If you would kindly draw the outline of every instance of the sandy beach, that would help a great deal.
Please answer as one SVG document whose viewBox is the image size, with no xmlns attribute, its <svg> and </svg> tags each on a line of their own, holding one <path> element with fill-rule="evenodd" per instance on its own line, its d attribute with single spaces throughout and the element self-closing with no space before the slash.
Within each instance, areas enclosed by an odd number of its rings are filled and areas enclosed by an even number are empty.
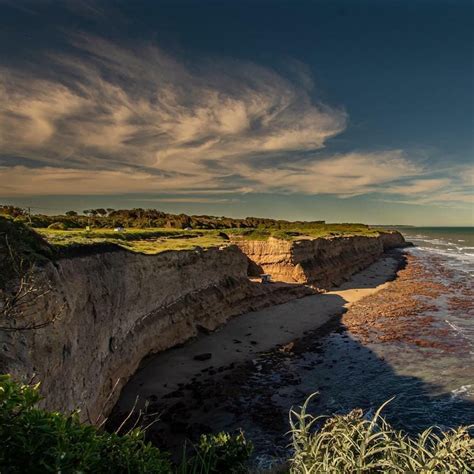
<svg viewBox="0 0 474 474">
<path fill-rule="evenodd" d="M 360 272 L 336 289 L 327 292 L 306 297 L 236 317 L 218 330 L 210 334 L 203 334 L 183 345 L 153 356 L 144 361 L 142 367 L 133 377 L 123 391 L 119 408 L 131 407 L 138 394 L 140 400 L 146 400 L 151 396 L 159 398 L 178 389 L 198 374 L 216 368 L 240 363 L 253 358 L 257 354 L 287 343 L 310 331 L 317 329 L 326 323 L 333 317 L 341 314 L 359 300 L 384 288 L 395 275 L 398 265 L 397 260 L 392 257 L 386 257 L 376 262 L 364 271 Z M 195 360 L 195 357 L 210 355 L 208 360 Z"/>
<path fill-rule="evenodd" d="M 236 317 L 218 330 L 210 334 L 203 334 L 183 345 L 150 357 L 143 362 L 142 366 L 123 389 L 121 397 L 111 418 L 113 421 L 119 419 L 129 412 L 138 397 L 137 408 L 143 407 L 147 402 L 152 404 L 152 411 L 158 411 L 163 414 L 175 410 L 176 399 L 180 400 L 179 409 L 183 403 L 183 388 L 195 382 L 210 378 L 223 380 L 229 377 L 229 371 L 235 374 L 237 366 L 254 361 L 261 354 L 279 347 L 284 351 L 286 344 L 320 328 L 332 320 L 338 320 L 339 316 L 358 301 L 385 288 L 394 277 L 400 264 L 400 260 L 395 254 L 385 256 L 365 270 L 356 274 L 349 280 L 331 291 L 306 297 Z M 173 429 L 189 420 L 177 422 L 174 416 Z M 159 424 L 163 428 L 161 420 Z"/>
</svg>

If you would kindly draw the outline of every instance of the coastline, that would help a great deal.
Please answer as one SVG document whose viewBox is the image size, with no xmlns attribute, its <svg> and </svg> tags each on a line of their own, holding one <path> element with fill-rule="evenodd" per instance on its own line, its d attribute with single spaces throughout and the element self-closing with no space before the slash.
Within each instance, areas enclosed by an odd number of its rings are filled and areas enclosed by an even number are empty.
<svg viewBox="0 0 474 474">
<path fill-rule="evenodd" d="M 451 272 L 440 259 L 426 258 L 417 252 L 393 251 L 336 289 L 233 319 L 218 332 L 200 336 L 184 345 L 149 358 L 125 387 L 109 421 L 110 429 L 118 425 L 129 412 L 138 395 L 137 408 L 148 407 L 142 422 L 145 426 L 158 415 L 159 419 L 149 430 L 148 437 L 154 444 L 169 449 L 179 457 L 184 440 L 196 441 L 201 433 L 242 429 L 255 445 L 253 463 L 260 468 L 268 468 L 288 458 L 288 413 L 291 407 L 301 405 L 310 394 L 317 392 L 318 396 L 311 402 L 313 413 L 322 415 L 347 412 L 355 408 L 370 411 L 393 397 L 397 397 L 383 410 L 386 417 L 399 429 L 415 434 L 433 425 L 448 427 L 474 423 L 473 399 L 469 397 L 470 350 L 465 338 L 446 323 L 454 315 L 469 318 L 469 299 L 472 295 L 468 279 L 452 280 Z M 205 352 L 213 354 L 206 361 L 194 361 L 194 355 Z M 284 324 L 271 323 L 271 314 L 278 316 Z M 219 348 L 218 341 L 226 340 L 226 352 Z M 262 325 L 248 327 L 261 319 Z M 239 334 L 234 326 L 248 332 Z M 273 345 L 270 340 L 279 337 Z"/>
<path fill-rule="evenodd" d="M 117 425 L 136 403 L 136 409 L 143 409 L 148 404 L 147 412 L 160 412 L 160 421 L 150 429 L 149 436 L 158 445 L 165 443 L 169 449 L 181 445 L 183 439 L 203 431 L 222 429 L 231 422 L 234 416 L 218 407 L 226 397 L 226 393 L 238 391 L 243 380 L 251 378 L 250 374 L 258 365 L 257 360 L 263 356 L 274 353 L 291 353 L 296 341 L 309 335 L 313 338 L 332 330 L 338 326 L 341 316 L 364 299 L 388 287 L 405 261 L 402 252 L 392 251 L 336 288 L 326 292 L 305 297 L 257 311 L 238 316 L 213 333 L 202 334 L 190 341 L 144 360 L 140 368 L 125 386 L 110 418 L 110 426 Z M 204 420 L 211 409 L 217 424 L 211 428 Z M 277 420 L 269 413 L 261 417 L 273 425 Z M 202 387 L 211 388 L 211 393 L 205 393 Z M 211 387 L 218 387 L 214 393 Z"/>
</svg>

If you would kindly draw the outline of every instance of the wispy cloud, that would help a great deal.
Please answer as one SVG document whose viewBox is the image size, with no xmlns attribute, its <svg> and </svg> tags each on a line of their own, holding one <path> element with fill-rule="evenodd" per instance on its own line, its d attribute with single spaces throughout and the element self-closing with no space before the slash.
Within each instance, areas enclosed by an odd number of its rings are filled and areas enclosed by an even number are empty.
<svg viewBox="0 0 474 474">
<path fill-rule="evenodd" d="M 429 177 L 425 168 L 409 158 L 404 151 L 360 152 L 332 155 L 324 154 L 324 147 L 329 139 L 343 132 L 347 125 L 347 113 L 342 109 L 314 101 L 311 78 L 304 68 L 295 63 L 291 81 L 274 71 L 252 63 L 219 59 L 189 64 L 179 61 L 151 44 L 127 50 L 100 38 L 77 35 L 72 39 L 78 53 L 67 55 L 48 55 L 48 67 L 44 63 L 40 73 L 4 67 L 0 69 L 0 196 L 46 194 L 109 194 L 142 192 L 175 193 L 280 192 L 284 193 L 331 194 L 346 197 L 383 190 L 387 193 L 418 197 L 442 189 L 449 192 L 449 181 Z"/>
</svg>

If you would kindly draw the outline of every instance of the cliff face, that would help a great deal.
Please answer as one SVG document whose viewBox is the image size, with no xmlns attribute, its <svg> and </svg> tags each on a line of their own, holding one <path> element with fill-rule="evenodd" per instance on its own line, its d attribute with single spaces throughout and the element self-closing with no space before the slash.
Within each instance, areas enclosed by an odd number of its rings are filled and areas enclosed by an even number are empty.
<svg viewBox="0 0 474 474">
<path fill-rule="evenodd" d="M 93 420 L 113 406 L 121 387 L 136 370 L 143 357 L 152 352 L 162 351 L 195 336 L 200 329 L 213 330 L 232 316 L 308 294 L 310 289 L 300 286 L 278 286 L 254 284 L 247 277 L 248 260 L 236 246 L 220 249 L 214 248 L 206 250 L 167 252 L 152 256 L 136 254 L 124 250 L 104 252 L 72 258 L 64 258 L 49 264 L 42 271 L 42 277 L 49 281 L 54 292 L 40 301 L 29 316 L 32 320 L 52 314 L 62 314 L 59 319 L 44 328 L 34 331 L 0 333 L 0 372 L 9 372 L 22 379 L 28 379 L 35 374 L 42 384 L 45 406 L 52 409 L 68 411 L 78 407 L 83 409 L 82 416 Z M 115 392 L 110 393 L 118 380 Z"/>
<path fill-rule="evenodd" d="M 49 263 L 42 269 L 40 275 L 52 289 L 50 294 L 38 301 L 34 309 L 21 323 L 48 319 L 48 315 L 60 314 L 60 318 L 44 328 L 33 331 L 0 332 L 0 372 L 8 372 L 24 380 L 36 375 L 41 382 L 45 407 L 68 412 L 78 407 L 82 409 L 82 416 L 94 422 L 101 413 L 107 413 L 116 400 L 122 387 L 146 355 L 167 349 L 188 340 L 202 330 L 214 330 L 232 316 L 313 293 L 314 289 L 297 283 L 311 283 L 320 288 L 328 288 L 375 261 L 385 249 L 404 244 L 403 236 L 395 235 L 383 238 L 360 237 L 305 240 L 293 243 L 272 238 L 267 242 L 244 242 L 219 249 L 165 252 L 157 255 L 142 255 L 112 248 L 99 252 L 90 250 Z M 248 279 L 249 258 L 274 279 L 293 284 L 276 283 L 268 286 Z"/>
<path fill-rule="evenodd" d="M 271 274 L 274 280 L 287 282 L 308 283 L 322 289 L 337 285 L 348 278 L 354 273 L 365 268 L 379 258 L 384 251 L 392 248 L 404 246 L 406 242 L 401 234 L 397 232 L 385 232 L 376 237 L 357 236 L 351 237 L 342 237 L 307 239 L 292 242 L 270 238 L 266 241 L 250 241 L 240 240 L 235 242 L 249 258 L 253 262 L 265 273 Z"/>
</svg>

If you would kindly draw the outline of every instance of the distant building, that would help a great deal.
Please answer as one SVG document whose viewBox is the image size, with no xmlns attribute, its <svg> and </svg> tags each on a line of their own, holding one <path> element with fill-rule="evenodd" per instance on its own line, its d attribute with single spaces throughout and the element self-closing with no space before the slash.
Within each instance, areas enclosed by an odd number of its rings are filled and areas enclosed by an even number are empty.
<svg viewBox="0 0 474 474">
<path fill-rule="evenodd" d="M 192 230 L 192 227 L 188 227 L 190 226 L 186 227 L 183 229 L 187 231 Z"/>
<path fill-rule="evenodd" d="M 125 230 L 124 227 L 120 226 L 118 226 L 114 228 L 114 231 L 117 232 L 123 232 Z"/>
</svg>

